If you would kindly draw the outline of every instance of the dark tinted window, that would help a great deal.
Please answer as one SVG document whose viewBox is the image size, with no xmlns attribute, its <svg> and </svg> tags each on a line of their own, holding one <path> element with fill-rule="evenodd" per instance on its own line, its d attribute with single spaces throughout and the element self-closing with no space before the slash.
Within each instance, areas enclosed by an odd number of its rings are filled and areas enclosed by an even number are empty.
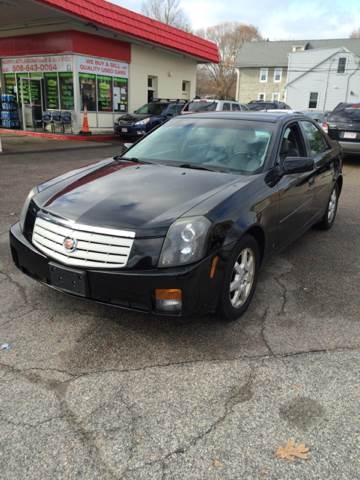
<svg viewBox="0 0 360 480">
<path fill-rule="evenodd" d="M 360 122 L 360 104 L 355 104 L 351 105 L 347 105 L 336 109 L 329 115 L 328 119 L 329 121 L 349 123 L 356 122 Z"/>
<path fill-rule="evenodd" d="M 340 57 L 338 61 L 338 65 L 337 72 L 340 73 L 344 73 L 346 68 L 346 57 Z"/>
<path fill-rule="evenodd" d="M 305 137 L 306 137 L 309 143 L 311 151 L 311 155 L 315 156 L 316 155 L 325 151 L 329 149 L 329 148 L 323 135 L 317 127 L 313 124 L 304 120 L 301 124 L 303 128 Z"/>
<path fill-rule="evenodd" d="M 185 109 L 185 110 L 190 112 L 211 111 L 215 111 L 216 109 L 217 104 L 216 102 L 206 101 L 192 101 L 194 102 L 189 102 L 189 103 Z"/>
<path fill-rule="evenodd" d="M 230 103 L 224 103 L 223 106 L 223 111 L 229 111 L 231 110 Z"/>
<path fill-rule="evenodd" d="M 152 102 L 147 104 L 146 104 L 141 107 L 137 110 L 136 109 L 135 113 L 142 114 L 157 115 L 161 115 L 164 110 L 168 107 L 168 103 L 162 103 Z"/>
<path fill-rule="evenodd" d="M 308 107 L 313 109 L 317 108 L 318 100 L 318 92 L 311 92 L 310 95 L 309 99 L 309 103 Z"/>
<path fill-rule="evenodd" d="M 232 110 L 235 111 L 240 111 L 240 105 L 235 103 L 233 103 L 232 106 Z"/>
<path fill-rule="evenodd" d="M 305 150 L 299 128 L 298 124 L 293 124 L 286 128 L 282 139 L 280 153 L 280 158 L 283 160 L 288 157 L 305 157 Z"/>
</svg>

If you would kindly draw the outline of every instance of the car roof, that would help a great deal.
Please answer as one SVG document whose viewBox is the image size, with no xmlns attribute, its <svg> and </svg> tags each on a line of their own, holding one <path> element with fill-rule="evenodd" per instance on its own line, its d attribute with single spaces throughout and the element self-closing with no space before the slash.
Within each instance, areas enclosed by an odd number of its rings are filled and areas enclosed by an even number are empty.
<svg viewBox="0 0 360 480">
<path fill-rule="evenodd" d="M 193 118 L 211 119 L 210 118 L 238 120 L 251 121 L 267 123 L 280 123 L 285 121 L 289 119 L 302 119 L 309 120 L 304 114 L 298 113 L 294 113 L 284 112 L 280 110 L 279 111 L 270 113 L 271 112 L 249 112 L 251 111 L 243 112 L 201 112 L 192 114 L 188 114 L 182 118 L 188 119 Z"/>
</svg>

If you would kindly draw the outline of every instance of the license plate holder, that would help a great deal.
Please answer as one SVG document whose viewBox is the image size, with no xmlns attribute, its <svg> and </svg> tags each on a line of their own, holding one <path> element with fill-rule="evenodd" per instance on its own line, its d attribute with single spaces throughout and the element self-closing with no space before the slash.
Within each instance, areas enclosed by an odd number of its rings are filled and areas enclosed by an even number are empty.
<svg viewBox="0 0 360 480">
<path fill-rule="evenodd" d="M 121 128 L 121 132 L 126 133 L 128 132 L 128 128 Z"/>
<path fill-rule="evenodd" d="M 343 134 L 343 138 L 348 139 L 354 139 L 354 141 L 357 137 L 357 133 L 355 132 L 349 132 L 345 131 Z"/>
<path fill-rule="evenodd" d="M 80 270 L 76 270 L 69 268 L 60 266 L 56 264 L 50 262 L 48 267 L 49 269 L 49 284 L 54 287 L 69 293 L 84 297 L 87 295 L 87 276 L 86 272 Z"/>
</svg>

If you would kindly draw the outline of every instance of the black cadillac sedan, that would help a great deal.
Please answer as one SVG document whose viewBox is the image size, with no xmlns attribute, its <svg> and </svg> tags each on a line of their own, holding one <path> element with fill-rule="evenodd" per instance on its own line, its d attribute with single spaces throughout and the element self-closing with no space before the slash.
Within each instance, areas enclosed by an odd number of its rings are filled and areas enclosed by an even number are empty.
<svg viewBox="0 0 360 480">
<path fill-rule="evenodd" d="M 121 155 L 68 173 L 37 186 L 30 192 L 22 211 L 20 221 L 11 228 L 10 239 L 13 259 L 18 268 L 31 277 L 58 290 L 115 306 L 159 314 L 176 315 L 217 312 L 226 320 L 236 319 L 247 309 L 255 290 L 260 266 L 269 254 L 283 248 L 315 224 L 328 230 L 334 222 L 343 182 L 341 150 L 313 121 L 303 115 L 259 113 L 205 113 L 175 118 L 152 132 Z"/>
</svg>

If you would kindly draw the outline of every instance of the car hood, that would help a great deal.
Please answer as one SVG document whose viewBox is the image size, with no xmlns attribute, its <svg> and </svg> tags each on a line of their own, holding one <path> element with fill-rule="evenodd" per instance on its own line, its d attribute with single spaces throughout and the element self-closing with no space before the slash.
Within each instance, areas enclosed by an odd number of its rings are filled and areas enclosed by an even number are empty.
<svg viewBox="0 0 360 480">
<path fill-rule="evenodd" d="M 118 122 L 120 123 L 124 123 L 131 124 L 144 119 L 147 118 L 151 117 L 151 115 L 149 114 L 139 114 L 131 113 L 133 114 L 128 113 L 128 114 L 123 115 L 118 118 Z"/>
<path fill-rule="evenodd" d="M 172 222 L 234 182 L 247 183 L 249 177 L 242 177 L 233 174 L 195 170 L 156 164 L 140 164 L 129 161 L 112 161 L 73 176 L 60 178 L 59 182 L 51 181 L 50 187 L 43 189 L 35 198 L 36 203 L 44 210 L 54 215 L 73 220 L 82 224 L 135 230 L 138 236 L 151 236 L 164 235 Z"/>
</svg>

